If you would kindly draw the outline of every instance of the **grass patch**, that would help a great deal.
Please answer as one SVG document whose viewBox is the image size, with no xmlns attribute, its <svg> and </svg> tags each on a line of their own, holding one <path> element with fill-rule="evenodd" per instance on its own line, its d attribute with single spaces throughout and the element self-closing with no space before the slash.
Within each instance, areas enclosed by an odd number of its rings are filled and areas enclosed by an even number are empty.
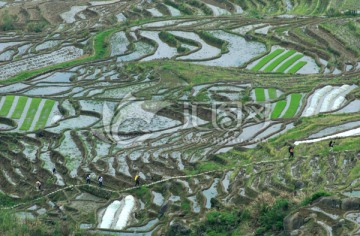
<svg viewBox="0 0 360 236">
<path fill-rule="evenodd" d="M 36 124 L 34 129 L 37 130 L 45 127 L 46 124 L 53 107 L 55 103 L 55 101 L 53 100 L 46 100 L 43 108 L 39 117 L 39 119 Z"/>
<path fill-rule="evenodd" d="M 16 119 L 20 119 L 21 116 L 23 112 L 28 99 L 27 97 L 21 96 L 20 96 L 18 100 L 18 102 L 12 115 L 11 118 Z"/>
<path fill-rule="evenodd" d="M 265 92 L 264 88 L 255 88 L 255 93 L 256 101 L 261 101 L 259 102 L 265 101 Z"/>
<path fill-rule="evenodd" d="M 265 65 L 274 58 L 279 55 L 285 51 L 285 49 L 277 49 L 268 55 L 262 58 L 251 70 L 256 71 L 258 71 Z"/>
<path fill-rule="evenodd" d="M 41 100 L 40 98 L 33 98 L 31 102 L 30 106 L 23 123 L 21 127 L 20 126 L 20 130 L 28 130 L 30 129 L 35 116 L 40 104 Z"/>
<path fill-rule="evenodd" d="M 264 69 L 264 72 L 270 72 L 274 70 L 278 65 L 291 56 L 297 52 L 294 50 L 290 50 L 288 51 L 275 60 L 269 65 Z"/>
<path fill-rule="evenodd" d="M 271 115 L 271 118 L 274 119 L 279 118 L 283 111 L 286 106 L 286 101 L 284 100 L 277 102 Z"/>
<path fill-rule="evenodd" d="M 5 100 L 1 108 L 0 112 L 0 116 L 7 116 L 11 108 L 15 97 L 11 95 L 5 97 Z"/>
<path fill-rule="evenodd" d="M 305 55 L 301 54 L 298 54 L 288 60 L 279 67 L 276 71 L 276 72 L 280 72 L 283 73 L 292 65 L 297 61 L 303 57 Z"/>
<path fill-rule="evenodd" d="M 299 107 L 302 96 L 301 94 L 291 94 L 291 99 L 290 104 L 288 108 L 283 117 L 284 118 L 289 118 L 293 117 L 296 113 Z"/>
<path fill-rule="evenodd" d="M 269 88 L 268 90 L 268 94 L 270 99 L 276 99 L 277 97 L 277 93 L 275 88 Z"/>
<path fill-rule="evenodd" d="M 287 72 L 292 74 L 297 72 L 298 71 L 308 63 L 304 61 L 301 61 L 297 63 Z"/>
</svg>

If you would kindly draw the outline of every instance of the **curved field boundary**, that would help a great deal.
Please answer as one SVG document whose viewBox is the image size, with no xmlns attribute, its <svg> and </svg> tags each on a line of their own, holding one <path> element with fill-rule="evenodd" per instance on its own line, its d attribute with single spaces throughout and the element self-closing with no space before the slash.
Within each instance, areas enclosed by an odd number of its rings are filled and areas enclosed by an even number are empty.
<svg viewBox="0 0 360 236">
<path fill-rule="evenodd" d="M 208 171 L 196 174 L 189 175 L 177 176 L 172 177 L 161 180 L 152 183 L 141 185 L 147 187 L 148 187 L 165 182 L 177 179 L 185 179 L 204 175 L 219 172 L 226 172 L 235 169 L 231 168 L 230 169 L 216 170 Z M 89 186 L 86 184 L 81 184 L 77 185 L 70 185 L 66 187 L 57 190 L 44 195 L 32 200 L 14 205 L 14 206 L 0 208 L 1 210 L 12 209 L 28 204 L 32 202 L 38 201 L 57 193 L 64 190 L 70 189 L 76 187 Z M 265 161 L 261 161 L 243 165 L 237 166 L 237 168 L 241 168 L 247 167 L 251 165 L 263 164 L 268 163 L 274 163 L 283 161 L 288 160 L 288 158 L 284 158 L 282 159 Z M 122 193 L 137 189 L 137 187 L 131 187 L 120 190 L 116 190 L 104 188 L 101 189 L 114 193 Z"/>
<path fill-rule="evenodd" d="M 31 202 L 38 201 L 57 193 L 64 190 L 70 189 L 76 187 L 88 186 L 88 184 L 81 184 L 77 185 L 70 185 L 66 187 L 57 190 L 49 193 L 27 202 L 20 203 L 10 207 L 4 207 L 0 208 L 1 209 L 13 209 L 23 205 L 25 205 Z M 208 171 L 197 174 L 180 176 L 176 176 L 164 179 L 151 183 L 142 185 L 142 186 L 149 187 L 158 184 L 176 179 L 183 179 L 200 176 L 212 173 L 218 172 L 220 172 L 215 170 L 213 171 Z M 137 189 L 139 187 L 131 187 L 120 190 L 116 190 L 105 188 L 101 188 L 103 189 L 110 192 L 115 193 L 122 193 Z"/>
<path fill-rule="evenodd" d="M 94 51 L 92 56 L 86 57 L 81 58 L 70 61 L 64 62 L 50 66 L 41 68 L 35 70 L 22 72 L 15 76 L 5 80 L 0 81 L 0 84 L 7 83 L 16 82 L 28 79 L 37 75 L 43 74 L 51 71 L 80 64 L 81 63 L 87 62 L 104 58 L 109 52 L 109 46 L 107 46 L 107 39 L 116 31 L 119 29 L 111 29 L 106 31 L 101 32 L 94 36 L 93 41 L 93 47 Z"/>
<path fill-rule="evenodd" d="M 284 52 L 286 50 L 284 49 L 277 49 L 268 55 L 262 58 L 251 70 L 256 71 L 258 71 L 269 62 L 277 56 Z"/>
</svg>

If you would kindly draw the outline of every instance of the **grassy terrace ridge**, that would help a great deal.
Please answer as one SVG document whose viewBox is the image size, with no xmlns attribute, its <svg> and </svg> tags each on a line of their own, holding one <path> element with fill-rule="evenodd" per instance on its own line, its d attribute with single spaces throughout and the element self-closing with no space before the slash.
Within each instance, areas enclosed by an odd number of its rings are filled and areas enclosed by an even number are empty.
<svg viewBox="0 0 360 236">
<path fill-rule="evenodd" d="M 284 118 L 290 118 L 294 117 L 300 105 L 301 97 L 302 99 L 302 94 L 298 94 L 298 93 L 296 94 L 291 94 L 291 100 L 288 108 L 283 117 Z"/>
<path fill-rule="evenodd" d="M 262 58 L 251 70 L 256 71 L 258 71 L 269 62 L 277 56 L 284 52 L 286 50 L 284 49 L 279 49 L 281 48 L 277 49 L 268 55 Z"/>
<path fill-rule="evenodd" d="M 272 71 L 280 64 L 285 60 L 287 59 L 291 56 L 297 52 L 294 50 L 290 50 L 286 52 L 275 60 L 269 65 L 264 69 L 264 72 L 270 72 Z"/>
<path fill-rule="evenodd" d="M 292 65 L 297 61 L 303 57 L 305 55 L 301 54 L 298 54 L 294 56 L 289 59 L 276 70 L 276 72 L 280 72 L 283 73 Z"/>
<path fill-rule="evenodd" d="M 41 103 L 41 98 L 36 98 L 32 99 L 30 106 L 23 123 L 21 127 L 20 126 L 20 130 L 28 130 L 30 129 L 37 111 L 39 107 L 40 101 Z"/>
<path fill-rule="evenodd" d="M 18 100 L 17 104 L 13 113 L 11 117 L 11 118 L 16 119 L 20 119 L 21 116 L 23 112 L 28 99 L 28 97 L 20 96 Z"/>
<path fill-rule="evenodd" d="M 25 80 L 36 75 L 44 73 L 48 71 L 59 69 L 76 65 L 87 62 L 104 58 L 108 55 L 109 51 L 108 43 L 106 43 L 111 34 L 119 30 L 115 28 L 113 29 L 109 29 L 101 32 L 97 34 L 93 37 L 93 47 L 94 51 L 92 55 L 88 57 L 84 57 L 70 61 L 65 62 L 34 70 L 30 71 L 25 71 L 20 73 L 15 76 L 5 80 L 0 81 L 0 84 L 4 84 L 16 82 Z"/>
<path fill-rule="evenodd" d="M 287 101 L 284 100 L 276 102 L 274 109 L 271 115 L 271 118 L 274 119 L 279 118 L 283 111 L 286 106 L 286 102 Z"/>
<path fill-rule="evenodd" d="M 289 69 L 288 73 L 294 74 L 295 73 L 298 71 L 308 63 L 304 61 L 299 61 L 301 62 L 296 63 L 293 67 Z"/>
<path fill-rule="evenodd" d="M 7 116 L 12 106 L 15 96 L 9 95 L 11 96 L 7 96 L 6 95 L 5 100 L 1 108 L 0 112 L 0 116 Z"/>
</svg>

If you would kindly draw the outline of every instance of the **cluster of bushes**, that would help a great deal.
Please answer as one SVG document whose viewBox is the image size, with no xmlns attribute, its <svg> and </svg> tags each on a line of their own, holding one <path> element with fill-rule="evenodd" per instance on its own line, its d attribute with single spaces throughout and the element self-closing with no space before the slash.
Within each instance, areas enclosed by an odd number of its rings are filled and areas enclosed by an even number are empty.
<svg viewBox="0 0 360 236">
<path fill-rule="evenodd" d="M 165 3 L 175 8 L 188 15 L 192 15 L 193 14 L 193 10 L 189 7 L 186 4 L 182 3 L 179 4 L 174 2 L 170 0 L 165 0 Z"/>
<path fill-rule="evenodd" d="M 38 219 L 30 220 L 19 220 L 16 216 L 14 211 L 6 211 L 2 210 L 0 213 L 0 231 L 1 235 L 11 236 L 24 235 L 34 235 L 39 236 L 52 235 L 56 236 L 69 235 L 76 235 L 78 236 L 87 235 L 87 233 L 78 230 L 75 225 L 68 221 L 64 221 L 50 222 L 46 223 Z"/>
<path fill-rule="evenodd" d="M 17 17 L 13 15 L 10 15 L 8 11 L 6 10 L 2 16 L 1 19 L 0 30 L 4 31 L 8 31 L 16 29 L 15 28 L 15 23 L 17 19 Z"/>
<path fill-rule="evenodd" d="M 196 235 L 206 235 L 229 234 L 229 233 L 234 231 L 239 225 L 242 219 L 243 219 L 249 216 L 248 212 L 239 212 L 231 211 L 233 212 L 228 212 L 212 211 L 214 212 L 210 212 L 206 215 L 206 219 L 201 225 L 197 226 L 194 230 Z"/>
<path fill-rule="evenodd" d="M 301 204 L 303 206 L 309 205 L 309 204 L 313 203 L 313 202 L 321 197 L 326 196 L 331 196 L 331 193 L 326 192 L 322 191 L 318 191 L 320 192 L 317 192 L 311 195 L 311 196 L 304 199 Z"/>
<path fill-rule="evenodd" d="M 263 235 L 268 232 L 279 232 L 283 230 L 283 221 L 285 217 L 289 214 L 291 209 L 290 207 L 290 203 L 285 199 L 279 199 L 275 201 L 275 202 L 271 207 L 267 204 L 260 205 L 260 209 L 259 214 L 257 232 L 256 230 L 256 235 Z"/>
<path fill-rule="evenodd" d="M 39 21 L 41 22 L 31 22 L 27 24 L 27 31 L 32 32 L 38 33 L 43 31 L 44 29 L 47 25 L 48 24 L 44 21 Z"/>
<path fill-rule="evenodd" d="M 167 43 L 169 46 L 177 48 L 177 50 L 179 53 L 183 53 L 187 52 L 188 49 L 184 47 L 182 47 L 180 42 L 177 40 L 175 36 L 167 32 L 163 31 L 162 30 L 159 34 L 159 38 L 163 41 Z"/>
<path fill-rule="evenodd" d="M 227 42 L 221 39 L 215 37 L 211 34 L 207 32 L 203 31 L 196 32 L 200 37 L 201 38 L 207 43 L 211 45 L 213 45 L 221 49 L 221 52 L 224 53 L 228 52 L 227 46 Z"/>
</svg>

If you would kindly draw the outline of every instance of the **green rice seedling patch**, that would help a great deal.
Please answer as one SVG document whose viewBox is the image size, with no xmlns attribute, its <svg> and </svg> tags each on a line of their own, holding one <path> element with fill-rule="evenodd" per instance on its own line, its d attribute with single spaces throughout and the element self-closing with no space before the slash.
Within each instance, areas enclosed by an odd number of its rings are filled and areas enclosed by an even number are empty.
<svg viewBox="0 0 360 236">
<path fill-rule="evenodd" d="M 282 112 L 286 106 L 286 102 L 287 101 L 283 100 L 281 101 L 280 101 L 276 103 L 273 111 L 271 115 L 271 118 L 274 119 L 279 118 L 282 113 Z"/>
<path fill-rule="evenodd" d="M 269 88 L 268 90 L 269 98 L 272 99 L 276 99 L 277 97 L 277 93 L 275 88 Z"/>
<path fill-rule="evenodd" d="M 13 113 L 11 117 L 11 118 L 16 119 L 20 119 L 20 116 L 21 118 L 23 112 L 28 99 L 27 97 L 21 96 L 20 96 L 18 100 L 17 104 Z"/>
<path fill-rule="evenodd" d="M 31 126 L 35 116 L 40 104 L 41 100 L 40 98 L 36 98 L 32 99 L 29 109 L 26 115 L 26 117 L 23 123 L 20 128 L 20 130 L 29 130 Z"/>
<path fill-rule="evenodd" d="M 285 51 L 285 49 L 277 49 L 268 55 L 262 58 L 251 70 L 256 71 L 258 71 L 270 61 L 274 58 L 279 55 Z"/>
<path fill-rule="evenodd" d="M 288 51 L 279 57 L 275 60 L 269 65 L 264 69 L 264 72 L 270 72 L 272 71 L 280 64 L 291 56 L 297 52 L 294 50 L 290 50 Z"/>
<path fill-rule="evenodd" d="M 55 101 L 53 100 L 46 100 L 44 104 L 44 106 L 41 112 L 39 119 L 36 124 L 34 129 L 37 130 L 45 127 L 46 124 L 49 118 L 49 116 L 55 103 Z"/>
<path fill-rule="evenodd" d="M 264 88 L 255 88 L 255 91 L 256 101 L 263 102 L 261 101 L 265 101 L 265 92 Z"/>
<path fill-rule="evenodd" d="M 292 65 L 297 61 L 303 57 L 303 54 L 298 54 L 293 57 L 289 59 L 279 67 L 276 71 L 276 72 L 280 72 L 283 73 Z"/>
<path fill-rule="evenodd" d="M 298 93 L 296 94 L 291 94 L 291 99 L 289 107 L 285 113 L 283 117 L 284 118 L 292 118 L 296 113 L 299 107 L 302 96 L 303 95 Z"/>
<path fill-rule="evenodd" d="M 288 73 L 291 73 L 292 74 L 297 72 L 298 71 L 308 63 L 304 61 L 301 61 L 297 63 L 290 69 L 289 69 Z"/>
<path fill-rule="evenodd" d="M 15 97 L 13 96 L 7 96 L 6 95 L 5 100 L 1 108 L 0 112 L 0 116 L 7 116 L 11 108 Z"/>
</svg>

